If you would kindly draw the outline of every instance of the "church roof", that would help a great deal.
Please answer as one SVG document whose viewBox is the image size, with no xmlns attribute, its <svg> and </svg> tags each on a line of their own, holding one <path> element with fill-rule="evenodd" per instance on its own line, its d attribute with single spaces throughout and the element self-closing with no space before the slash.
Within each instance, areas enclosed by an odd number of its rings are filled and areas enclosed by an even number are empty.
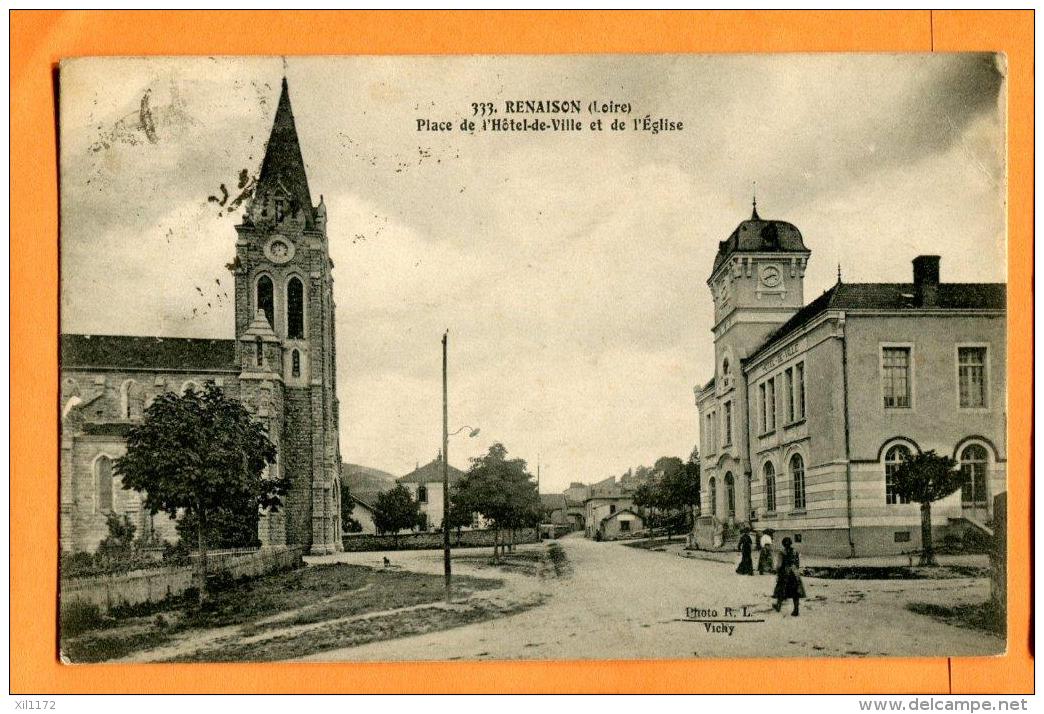
<svg viewBox="0 0 1044 714">
<path fill-rule="evenodd" d="M 820 314 L 828 310 L 869 310 L 898 311 L 931 309 L 936 310 L 1006 310 L 1006 285 L 1002 283 L 942 283 L 938 284 L 935 304 L 929 309 L 917 303 L 914 283 L 845 283 L 839 282 L 800 310 L 772 334 L 764 342 L 745 362 L 749 362 L 768 349 L 775 343 L 802 327 Z"/>
<path fill-rule="evenodd" d="M 254 194 L 255 200 L 266 196 L 289 195 L 291 203 L 291 213 L 303 208 L 306 229 L 315 228 L 315 215 L 288 91 L 287 81 L 284 76 L 278 105 Z"/>
<path fill-rule="evenodd" d="M 800 232 L 793 224 L 782 221 L 761 219 L 757 212 L 755 204 L 751 219 L 741 222 L 726 241 L 720 241 L 712 272 L 717 270 L 732 254 L 747 252 L 755 253 L 774 252 L 809 252 L 805 246 Z"/>
<path fill-rule="evenodd" d="M 60 338 L 60 363 L 63 368 L 78 367 L 121 369 L 202 371 L 237 371 L 234 340 L 103 335 L 62 334 Z"/>
<path fill-rule="evenodd" d="M 441 482 L 443 478 L 442 461 L 440 457 L 418 468 L 396 480 L 400 483 L 426 483 Z M 448 465 L 448 477 L 451 484 L 456 483 L 465 474 L 451 465 Z"/>
</svg>

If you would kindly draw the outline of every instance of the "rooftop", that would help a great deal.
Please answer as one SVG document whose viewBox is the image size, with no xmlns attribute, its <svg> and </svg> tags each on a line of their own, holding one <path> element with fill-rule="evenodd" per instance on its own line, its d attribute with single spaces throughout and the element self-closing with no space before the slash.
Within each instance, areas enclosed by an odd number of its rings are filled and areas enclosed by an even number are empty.
<svg viewBox="0 0 1044 714">
<path fill-rule="evenodd" d="M 783 221 L 763 219 L 758 215 L 755 202 L 751 218 L 740 223 L 727 240 L 720 241 L 712 272 L 716 271 L 729 257 L 736 253 L 795 252 L 808 253 L 801 234 L 793 224 Z"/>
<path fill-rule="evenodd" d="M 398 483 L 432 483 L 437 482 L 441 483 L 443 479 L 443 463 L 440 457 L 423 466 L 420 466 L 413 471 L 397 479 Z M 455 483 L 464 476 L 464 472 L 448 464 L 448 479 L 451 484 Z"/>
<path fill-rule="evenodd" d="M 64 334 L 60 338 L 60 363 L 63 368 L 82 367 L 146 370 L 174 370 L 199 372 L 216 371 L 238 371 L 235 356 L 235 340 L 102 335 Z"/>
<path fill-rule="evenodd" d="M 778 341 L 799 329 L 823 312 L 830 310 L 870 310 L 893 311 L 952 310 L 1006 310 L 1006 285 L 1002 283 L 938 283 L 935 303 L 929 307 L 919 304 L 916 298 L 916 286 L 912 283 L 847 283 L 839 282 L 805 306 L 767 338 L 762 344 L 745 362 L 751 361 Z"/>
</svg>

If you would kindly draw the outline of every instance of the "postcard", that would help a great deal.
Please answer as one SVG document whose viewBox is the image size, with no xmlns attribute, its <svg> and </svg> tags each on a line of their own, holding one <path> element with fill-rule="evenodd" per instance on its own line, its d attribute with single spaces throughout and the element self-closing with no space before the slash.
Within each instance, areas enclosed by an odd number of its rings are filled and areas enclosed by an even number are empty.
<svg viewBox="0 0 1044 714">
<path fill-rule="evenodd" d="M 982 656 L 1007 651 L 1007 59 L 1002 53 L 78 58 L 60 64 L 60 339 L 59 656 L 63 662 L 437 661 Z"/>
</svg>

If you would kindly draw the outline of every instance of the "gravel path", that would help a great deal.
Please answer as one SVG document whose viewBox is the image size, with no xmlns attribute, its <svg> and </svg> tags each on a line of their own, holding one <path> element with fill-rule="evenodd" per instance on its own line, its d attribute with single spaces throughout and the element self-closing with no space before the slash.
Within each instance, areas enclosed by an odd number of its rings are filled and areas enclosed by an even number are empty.
<svg viewBox="0 0 1044 714">
<path fill-rule="evenodd" d="M 313 661 L 368 661 L 490 659 L 615 659 L 713 657 L 989 655 L 1004 652 L 1004 639 L 979 631 L 952 626 L 906 610 L 906 602 L 918 602 L 954 605 L 986 601 L 989 587 L 986 578 L 902 581 L 869 581 L 806 579 L 808 597 L 798 618 L 771 610 L 772 576 L 737 576 L 733 564 L 679 557 L 673 553 L 634 549 L 615 542 L 595 543 L 575 534 L 560 540 L 574 570 L 571 577 L 542 579 L 498 573 L 506 581 L 500 597 L 520 596 L 538 586 L 551 596 L 545 605 L 516 615 L 449 630 L 320 653 L 306 658 Z M 442 572 L 441 551 L 408 551 L 388 554 L 396 566 L 420 572 Z M 323 557 L 315 562 L 338 561 L 374 565 L 382 554 L 354 553 Z M 698 609 L 700 619 L 763 620 L 759 622 L 725 623 L 692 622 L 686 608 Z M 457 564 L 458 572 L 489 576 L 473 562 Z"/>
</svg>

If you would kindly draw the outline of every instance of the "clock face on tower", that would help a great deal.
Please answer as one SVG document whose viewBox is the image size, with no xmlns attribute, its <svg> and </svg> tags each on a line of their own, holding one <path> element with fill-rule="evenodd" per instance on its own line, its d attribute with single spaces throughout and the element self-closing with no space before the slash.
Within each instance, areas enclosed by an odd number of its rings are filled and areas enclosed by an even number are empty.
<svg viewBox="0 0 1044 714">
<path fill-rule="evenodd" d="M 267 258 L 274 263 L 280 264 L 285 263 L 292 259 L 295 251 L 293 243 L 282 236 L 277 235 L 270 239 L 263 250 Z"/>
<path fill-rule="evenodd" d="M 782 282 L 781 272 L 778 266 L 774 265 L 764 265 L 760 271 L 760 281 L 762 285 L 767 288 L 778 288 Z"/>
</svg>

